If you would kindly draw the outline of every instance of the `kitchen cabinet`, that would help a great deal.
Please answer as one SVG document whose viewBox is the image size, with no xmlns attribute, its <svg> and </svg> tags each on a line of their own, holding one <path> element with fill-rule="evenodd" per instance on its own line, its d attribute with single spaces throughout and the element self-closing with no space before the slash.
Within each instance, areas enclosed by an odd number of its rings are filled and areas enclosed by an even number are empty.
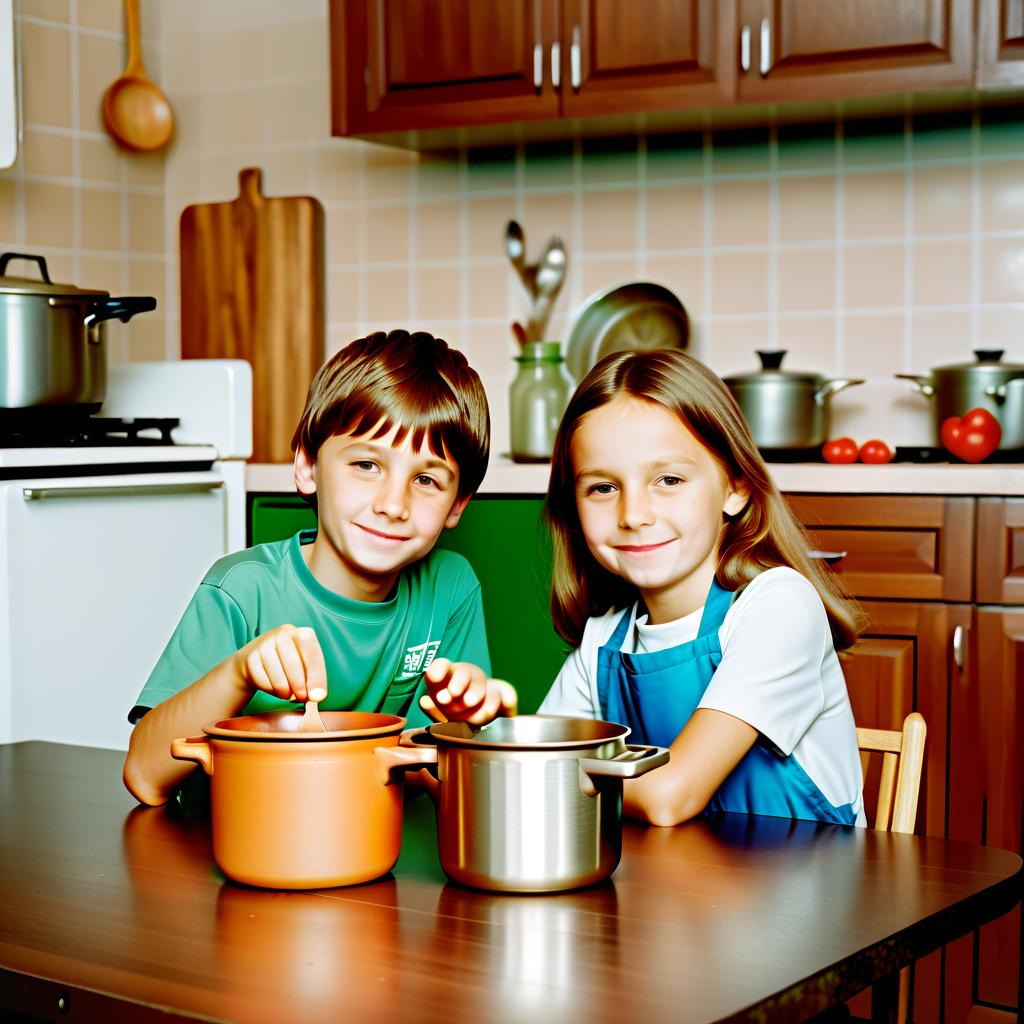
<svg viewBox="0 0 1024 1024">
<path fill-rule="evenodd" d="M 1024 0 L 978 0 L 977 77 L 978 87 L 1005 88 L 1024 84 Z"/>
<path fill-rule="evenodd" d="M 1024 703 L 1019 695 L 1024 671 L 1024 499 L 864 495 L 790 495 L 788 499 L 818 548 L 845 553 L 834 569 L 860 601 L 870 624 L 843 665 L 857 724 L 897 729 L 906 713 L 916 709 L 926 717 L 928 732 L 917 832 L 1020 851 L 1024 793 L 1021 737 L 1024 732 Z M 1016 1012 L 1020 927 L 1019 912 L 1015 912 L 919 961 L 914 968 L 913 1020 L 920 1022 L 961 1022 L 981 1007 L 990 1018 Z"/>
<path fill-rule="evenodd" d="M 627 4 L 614 0 L 498 0 L 486 5 L 460 0 L 331 0 L 332 131 L 341 136 L 679 111 L 810 100 L 816 101 L 974 87 L 975 5 L 989 0 L 861 0 L 837 5 L 808 0 L 642 0 Z M 988 15 L 1000 42 L 991 59 L 1006 63 L 1021 35 L 1015 10 L 1024 0 L 990 0 L 1001 9 Z"/>
<path fill-rule="evenodd" d="M 469 560 L 480 582 L 494 676 L 509 680 L 517 687 L 521 712 L 534 713 L 568 654 L 568 647 L 553 630 L 549 610 L 550 549 L 547 534 L 540 521 L 542 501 L 539 497 L 500 497 L 477 494 L 468 505 L 457 527 L 443 532 L 437 546 L 457 551 Z M 250 495 L 249 537 L 252 544 L 284 539 L 301 529 L 315 528 L 317 518 L 307 504 L 296 495 Z"/>
</svg>

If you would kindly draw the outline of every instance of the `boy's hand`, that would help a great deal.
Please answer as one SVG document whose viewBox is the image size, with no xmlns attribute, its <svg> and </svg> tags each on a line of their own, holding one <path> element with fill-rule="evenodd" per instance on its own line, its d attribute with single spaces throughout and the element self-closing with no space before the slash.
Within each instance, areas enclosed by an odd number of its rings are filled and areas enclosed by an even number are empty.
<svg viewBox="0 0 1024 1024">
<path fill-rule="evenodd" d="M 420 707 L 435 721 L 462 721 L 479 726 L 491 721 L 500 714 L 511 716 L 517 712 L 517 693 L 512 685 L 502 680 L 489 679 L 480 667 L 469 663 L 455 663 L 443 658 L 436 658 L 424 672 L 428 692 L 420 700 Z"/>
<path fill-rule="evenodd" d="M 321 701 L 328 695 L 325 660 L 315 632 L 311 627 L 296 627 L 286 623 L 258 637 L 239 651 L 240 671 L 246 683 L 272 695 L 285 699 Z"/>
</svg>

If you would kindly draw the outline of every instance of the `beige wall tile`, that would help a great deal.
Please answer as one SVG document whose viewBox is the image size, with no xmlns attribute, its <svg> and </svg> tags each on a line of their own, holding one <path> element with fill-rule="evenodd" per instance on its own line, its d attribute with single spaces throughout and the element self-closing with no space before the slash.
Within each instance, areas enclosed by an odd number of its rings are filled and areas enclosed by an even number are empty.
<svg viewBox="0 0 1024 1024">
<path fill-rule="evenodd" d="M 970 241 L 938 242 L 920 242 L 913 246 L 913 289 L 912 300 L 915 305 L 949 305 L 969 302 L 971 297 L 972 267 L 972 245 Z"/>
<path fill-rule="evenodd" d="M 117 256 L 101 256 L 89 255 L 81 257 L 80 279 L 77 283 L 82 287 L 108 291 L 112 294 L 127 294 L 130 290 L 127 265 Z"/>
<path fill-rule="evenodd" d="M 255 122 L 264 134 L 276 144 L 287 143 L 305 143 L 311 138 L 313 129 L 311 111 L 313 99 L 311 82 L 303 80 L 298 82 L 277 81 L 270 87 L 264 84 L 264 98 L 250 96 L 251 113 Z M 385 194 L 376 189 L 369 194 L 378 199 Z"/>
<path fill-rule="evenodd" d="M 512 270 L 505 264 L 494 266 L 483 266 L 471 264 L 468 271 L 468 315 L 472 318 L 495 318 L 503 321 L 511 319 L 509 307 L 509 276 Z"/>
<path fill-rule="evenodd" d="M 352 209 L 327 209 L 325 213 L 325 258 L 328 266 L 341 263 L 356 263 L 359 259 L 358 234 L 359 230 L 357 210 Z"/>
<path fill-rule="evenodd" d="M 903 245 L 878 246 L 868 245 L 864 246 L 847 246 L 844 251 L 843 304 L 847 309 L 898 306 L 904 303 Z"/>
<path fill-rule="evenodd" d="M 406 197 L 410 189 L 413 171 L 417 161 L 416 155 L 407 151 L 384 146 L 368 146 L 364 151 L 364 171 L 365 197 L 369 200 L 400 197 Z"/>
<path fill-rule="evenodd" d="M 419 195 L 425 197 L 450 196 L 458 192 L 461 175 L 462 160 L 458 152 L 430 152 L 415 154 L 413 170 Z"/>
<path fill-rule="evenodd" d="M 365 300 L 367 321 L 372 325 L 369 330 L 390 330 L 409 316 L 408 298 L 408 270 L 368 269 L 366 273 L 366 287 Z"/>
<path fill-rule="evenodd" d="M 913 171 L 912 183 L 913 197 L 913 231 L 919 235 L 969 232 L 972 228 L 972 171 L 970 167 L 960 166 L 946 166 L 924 167 L 916 166 Z"/>
<path fill-rule="evenodd" d="M 8 246 L 17 244 L 17 221 L 16 216 L 17 204 L 17 186 L 14 180 L 10 179 L 0 178 L 0 242 Z"/>
<path fill-rule="evenodd" d="M 72 87 L 70 71 L 71 33 L 65 28 L 22 21 L 21 26 L 21 57 L 23 70 L 23 114 L 26 125 L 39 124 L 60 127 L 71 127 Z M 45 73 L 36 73 L 35 69 L 45 69 Z"/>
<path fill-rule="evenodd" d="M 34 130 L 30 128 L 25 131 L 23 157 L 25 170 L 30 173 L 58 177 L 71 177 L 73 172 L 73 149 L 72 140 L 69 136 Z"/>
<path fill-rule="evenodd" d="M 1004 361 L 1009 362 L 1024 363 L 1024 308 L 1006 309 L 990 309 L 982 308 L 979 314 L 977 348 L 997 348 L 1005 350 Z M 971 357 L 962 350 L 951 361 L 959 362 Z"/>
<path fill-rule="evenodd" d="M 900 313 L 884 314 L 846 315 L 843 320 L 842 364 L 838 371 L 845 375 L 860 377 L 888 377 L 900 371 L 902 365 L 904 323 Z"/>
<path fill-rule="evenodd" d="M 202 145 L 215 148 L 258 145 L 263 137 L 263 123 L 262 108 L 258 94 L 254 96 L 252 89 L 235 89 L 212 94 L 207 100 L 202 111 L 201 124 Z"/>
<path fill-rule="evenodd" d="M 495 396 L 505 397 L 515 375 L 517 367 L 513 360 L 518 351 L 516 344 L 508 328 L 501 324 L 472 325 L 459 329 L 457 338 L 454 334 L 447 337 L 449 342 L 464 353 L 472 366 L 482 378 L 494 381 L 496 386 L 489 390 L 488 398 L 492 417 L 492 430 L 496 432 L 499 424 L 493 420 L 496 415 Z M 492 452 L 497 450 L 494 446 L 496 438 L 492 436 Z"/>
<path fill-rule="evenodd" d="M 769 207 L 770 189 L 767 181 L 720 181 L 714 183 L 712 194 L 712 237 L 714 245 L 755 245 L 767 243 L 769 236 Z"/>
<path fill-rule="evenodd" d="M 844 179 L 844 231 L 847 238 L 886 238 L 904 235 L 904 175 L 898 171 L 882 171 L 867 173 L 848 174 Z"/>
<path fill-rule="evenodd" d="M 420 203 L 413 209 L 416 220 L 416 259 L 421 260 L 455 260 L 459 258 L 461 250 L 461 208 L 459 204 L 451 201 Z"/>
<path fill-rule="evenodd" d="M 168 358 L 167 345 L 166 324 L 162 318 L 156 317 L 147 320 L 140 317 L 131 321 L 125 328 L 129 333 L 127 358 L 132 361 L 151 361 L 162 360 Z"/>
<path fill-rule="evenodd" d="M 787 177 L 778 179 L 778 235 L 781 242 L 798 242 L 832 240 L 836 233 L 836 192 L 835 179 L 830 175 L 826 176 Z"/>
<path fill-rule="evenodd" d="M 17 10 L 20 15 L 30 17 L 67 23 L 70 19 L 69 11 L 70 7 L 69 0 L 20 0 Z"/>
<path fill-rule="evenodd" d="M 514 197 L 472 197 L 466 204 L 467 218 L 468 258 L 499 258 L 504 256 L 504 236 L 507 222 L 516 217 Z M 527 231 L 528 259 L 532 262 L 538 258 L 540 251 L 531 251 L 542 241 L 538 238 L 532 238 Z"/>
<path fill-rule="evenodd" d="M 570 248 L 570 257 L 572 242 L 575 236 L 574 226 L 577 201 L 576 195 L 562 193 L 545 195 L 527 195 L 524 200 L 524 213 L 522 225 L 527 243 L 527 255 L 530 262 L 538 260 L 548 238 L 554 235 L 560 236 Z"/>
<path fill-rule="evenodd" d="M 108 87 L 122 71 L 125 65 L 125 55 L 121 39 L 78 33 L 77 37 L 79 79 L 75 86 L 79 129 L 92 132 L 106 132 L 102 117 L 102 99 Z"/>
<path fill-rule="evenodd" d="M 838 326 L 838 317 L 831 313 L 823 316 L 804 316 L 780 315 L 778 319 L 778 347 L 787 352 L 783 364 L 783 369 L 794 371 L 806 370 L 829 374 L 837 371 L 836 362 L 836 337 Z"/>
<path fill-rule="evenodd" d="M 352 146 L 341 140 L 335 140 L 336 144 L 327 144 L 317 147 L 312 156 L 312 189 L 321 201 L 340 200 L 354 201 L 358 198 L 359 176 L 362 159 L 362 148 Z"/>
<path fill-rule="evenodd" d="M 151 296 L 157 300 L 156 310 L 152 313 L 141 314 L 139 319 L 164 319 L 166 313 L 165 290 L 165 267 L 163 262 L 146 262 L 134 260 L 129 263 L 129 273 L 128 290 L 131 295 Z"/>
<path fill-rule="evenodd" d="M 987 231 L 1015 231 L 1024 230 L 1024 159 L 1013 159 L 980 165 L 981 213 L 981 229 Z"/>
<path fill-rule="evenodd" d="M 74 244 L 74 190 L 66 186 L 36 182 L 25 182 L 24 187 L 26 244 L 33 247 L 51 246 L 58 247 L 68 247 Z"/>
<path fill-rule="evenodd" d="M 635 190 L 613 191 L 586 192 L 582 194 L 582 227 L 583 251 L 588 253 L 633 251 L 637 246 L 637 198 Z"/>
<path fill-rule="evenodd" d="M 749 253 L 716 253 L 712 255 L 711 311 L 715 314 L 756 313 L 768 310 L 768 279 L 769 275 L 768 256 L 766 252 Z"/>
<path fill-rule="evenodd" d="M 77 286 L 79 284 L 75 270 L 73 255 L 69 252 L 52 249 L 30 242 L 30 251 L 35 255 L 41 256 L 45 259 L 51 281 L 62 284 L 66 283 Z M 33 277 L 37 274 L 33 265 L 29 265 L 26 273 Z"/>
<path fill-rule="evenodd" d="M 701 185 L 673 186 L 648 189 L 646 193 L 646 246 L 648 250 L 675 250 L 698 247 L 705 245 L 704 218 L 704 189 Z"/>
<path fill-rule="evenodd" d="M 703 312 L 703 278 L 704 258 L 698 255 L 691 256 L 659 257 L 648 257 L 646 264 L 646 279 L 669 288 L 679 297 L 691 318 Z"/>
<path fill-rule="evenodd" d="M 981 243 L 981 261 L 980 274 L 981 292 L 980 297 L 982 302 L 1024 302 L 1024 239 L 984 238 Z"/>
<path fill-rule="evenodd" d="M 81 194 L 81 234 L 83 247 L 88 249 L 117 250 L 121 249 L 121 197 L 119 193 L 87 189 L 82 189 Z"/>
<path fill-rule="evenodd" d="M 167 157 L 167 150 L 161 150 L 156 152 L 125 154 L 122 158 L 125 182 L 129 185 L 134 185 L 159 188 L 165 191 L 165 165 Z"/>
<path fill-rule="evenodd" d="M 771 327 L 767 317 L 746 317 L 741 320 L 715 317 L 711 322 L 702 324 L 706 335 L 701 347 L 702 355 L 698 354 L 698 358 L 702 358 L 721 376 L 751 371 L 757 368 L 756 349 L 774 347 L 771 341 Z"/>
<path fill-rule="evenodd" d="M 164 201 L 162 196 L 135 194 L 128 197 L 129 237 L 129 249 L 135 253 L 161 253 L 165 250 Z"/>
<path fill-rule="evenodd" d="M 417 304 L 419 316 L 426 320 L 457 320 L 459 316 L 461 287 L 461 270 L 457 267 L 419 267 L 416 275 L 418 292 Z"/>
<path fill-rule="evenodd" d="M 365 240 L 365 256 L 368 261 L 373 262 L 408 261 L 411 257 L 409 241 L 409 207 L 405 205 L 384 207 L 369 207 L 364 210 Z"/>
<path fill-rule="evenodd" d="M 911 358 L 907 372 L 926 373 L 936 366 L 962 362 L 971 358 L 971 315 L 969 311 L 933 311 L 914 309 L 911 321 Z M 909 384 L 910 394 L 917 394 Z M 921 396 L 922 404 L 930 404 Z"/>
<path fill-rule="evenodd" d="M 328 322 L 349 322 L 356 318 L 358 311 L 358 273 L 353 270 L 331 270 L 326 275 L 326 288 L 325 305 Z"/>
<path fill-rule="evenodd" d="M 836 252 L 832 249 L 783 251 L 778 254 L 778 302 L 780 310 L 834 310 L 836 299 Z"/>
<path fill-rule="evenodd" d="M 101 138 L 92 138 L 82 137 L 76 140 L 79 148 L 80 173 L 82 180 L 106 183 L 115 183 L 120 180 L 122 157 L 122 152 L 108 135 Z"/>
<path fill-rule="evenodd" d="M 79 26 L 109 32 L 121 33 L 125 31 L 123 9 L 123 5 L 109 2 L 111 0 L 77 0 L 77 22 Z M 147 16 L 149 4 L 141 7 L 142 16 Z M 154 34 L 149 26 L 144 31 L 147 36 Z"/>
<path fill-rule="evenodd" d="M 593 259 L 583 256 L 578 262 L 581 275 L 582 294 L 588 297 L 605 290 L 636 279 L 637 275 L 636 261 L 630 258 L 616 259 Z"/>
</svg>

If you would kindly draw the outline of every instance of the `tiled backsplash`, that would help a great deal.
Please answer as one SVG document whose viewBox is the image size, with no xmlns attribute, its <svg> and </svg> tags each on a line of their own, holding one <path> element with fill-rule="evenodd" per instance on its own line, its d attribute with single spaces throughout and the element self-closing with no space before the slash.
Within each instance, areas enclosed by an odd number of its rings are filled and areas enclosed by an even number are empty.
<svg viewBox="0 0 1024 1024">
<path fill-rule="evenodd" d="M 464 349 L 482 374 L 492 400 L 496 452 L 507 449 L 507 393 L 515 348 L 508 324 L 527 315 L 526 297 L 502 250 L 503 228 L 510 216 L 523 223 L 532 259 L 551 233 L 563 235 L 571 266 L 548 333 L 564 339 L 573 314 L 593 292 L 632 279 L 653 279 L 676 290 L 693 318 L 692 350 L 722 374 L 754 368 L 759 346 L 788 348 L 787 366 L 870 380 L 835 397 L 834 429 L 908 444 L 928 441 L 928 404 L 891 375 L 969 359 L 972 347 L 998 347 L 1024 362 L 1024 108 L 609 140 L 583 140 L 424 154 L 329 136 L 326 7 L 322 0 L 225 0 L 143 4 L 146 62 L 176 106 L 177 136 L 165 158 L 124 155 L 108 141 L 97 118 L 102 92 L 124 65 L 118 0 L 22 0 L 20 10 L 25 88 L 26 140 L 18 167 L 0 174 L 0 238 L 5 246 L 45 252 L 63 279 L 116 290 L 157 294 L 162 314 L 117 329 L 118 357 L 151 358 L 177 354 L 177 219 L 186 204 L 234 197 L 240 168 L 262 166 L 268 195 L 313 194 L 323 202 L 327 213 L 328 352 L 372 328 L 404 326 L 433 330 Z"/>
</svg>

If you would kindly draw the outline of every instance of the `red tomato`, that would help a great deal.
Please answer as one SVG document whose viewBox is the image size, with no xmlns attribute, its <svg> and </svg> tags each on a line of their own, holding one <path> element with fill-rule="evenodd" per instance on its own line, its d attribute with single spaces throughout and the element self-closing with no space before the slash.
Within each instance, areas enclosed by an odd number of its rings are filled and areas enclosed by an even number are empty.
<svg viewBox="0 0 1024 1024">
<path fill-rule="evenodd" d="M 883 464 L 891 461 L 894 453 L 885 442 L 878 439 L 871 439 L 861 446 L 859 453 L 859 458 L 861 462 L 869 464 Z"/>
<path fill-rule="evenodd" d="M 940 437 L 943 444 L 952 454 L 969 463 L 980 462 L 997 449 L 1001 438 L 1001 428 L 997 419 L 984 408 L 975 408 L 966 413 L 963 417 L 949 417 L 943 423 L 940 430 Z"/>
<path fill-rule="evenodd" d="M 828 440 L 822 447 L 822 454 L 826 462 L 834 464 L 850 464 L 857 461 L 858 453 L 857 443 L 851 438 L 846 437 Z"/>
</svg>

